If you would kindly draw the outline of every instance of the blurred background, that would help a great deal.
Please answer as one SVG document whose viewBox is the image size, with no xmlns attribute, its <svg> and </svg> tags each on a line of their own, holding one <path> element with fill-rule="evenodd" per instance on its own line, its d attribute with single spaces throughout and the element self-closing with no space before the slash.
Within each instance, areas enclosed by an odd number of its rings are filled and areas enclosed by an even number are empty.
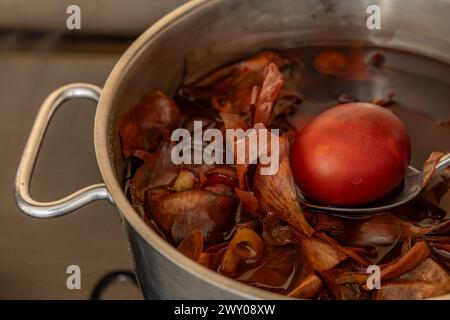
<svg viewBox="0 0 450 320">
<path fill-rule="evenodd" d="M 102 292 L 101 299 L 141 299 L 140 292 L 128 277 L 107 277 L 113 272 L 132 271 L 131 258 L 128 251 L 126 235 L 117 211 L 106 202 L 96 202 L 69 215 L 53 220 L 37 220 L 23 215 L 16 207 L 13 196 L 14 179 L 21 153 L 41 103 L 51 91 L 63 85 L 74 82 L 87 82 L 102 86 L 119 57 L 137 36 L 161 17 L 186 1 L 176 0 L 39 0 L 0 0 L 0 131 L 1 141 L 0 174 L 0 299 L 89 299 L 101 280 L 116 280 Z M 85 186 L 101 180 L 96 163 L 93 144 L 93 127 L 95 106 L 92 102 L 76 101 L 67 103 L 56 115 L 47 133 L 36 167 L 30 192 L 35 198 L 45 201 L 54 200 Z M 67 7 L 74 4 L 81 8 L 81 30 L 68 30 L 66 26 Z M 81 290 L 69 290 L 66 286 L 67 277 L 66 270 L 69 265 L 78 265 L 81 269 Z"/>
</svg>

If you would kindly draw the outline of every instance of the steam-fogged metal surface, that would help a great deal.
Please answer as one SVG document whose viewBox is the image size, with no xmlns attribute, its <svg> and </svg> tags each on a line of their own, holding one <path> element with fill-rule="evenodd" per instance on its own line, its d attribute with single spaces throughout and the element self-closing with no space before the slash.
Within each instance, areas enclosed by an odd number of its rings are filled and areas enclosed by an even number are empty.
<svg viewBox="0 0 450 320">
<path fill-rule="evenodd" d="M 132 270 L 125 233 L 117 211 L 106 202 L 97 202 L 82 209 L 76 214 L 49 221 L 33 219 L 25 216 L 15 205 L 12 191 L 14 179 L 21 153 L 40 105 L 45 97 L 55 88 L 68 83 L 82 81 L 102 86 L 118 57 L 131 41 L 64 39 L 57 36 L 27 36 L 17 33 L 1 33 L 0 38 L 0 121 L 1 150 L 0 165 L 1 170 L 0 195 L 0 299 L 88 299 L 96 283 L 109 272 L 122 269 Z M 93 148 L 93 126 L 95 107 L 89 101 L 73 101 L 57 113 L 49 129 L 37 163 L 30 194 L 40 199 L 49 200 L 63 196 L 85 185 L 100 181 Z M 139 291 L 132 283 L 115 283 L 102 295 L 102 299 L 117 299 L 142 298 Z M 81 270 L 81 290 L 68 290 L 66 284 L 67 277 L 66 270 L 69 265 L 78 265 Z"/>
</svg>

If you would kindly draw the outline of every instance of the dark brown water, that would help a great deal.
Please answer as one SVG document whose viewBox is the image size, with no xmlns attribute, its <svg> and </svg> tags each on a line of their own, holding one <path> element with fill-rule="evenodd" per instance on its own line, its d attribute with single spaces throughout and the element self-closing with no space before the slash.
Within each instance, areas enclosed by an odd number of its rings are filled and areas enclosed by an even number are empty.
<svg viewBox="0 0 450 320">
<path fill-rule="evenodd" d="M 412 144 L 412 166 L 421 169 L 424 161 L 434 151 L 450 152 L 450 65 L 422 56 L 396 50 L 364 46 L 326 47 L 300 48 L 278 52 L 283 56 L 294 62 L 293 72 L 295 76 L 287 77 L 284 86 L 300 95 L 302 99 L 292 114 L 287 119 L 296 129 L 300 129 L 319 113 L 340 103 L 356 101 L 367 102 L 384 100 L 384 106 L 394 112 L 406 125 Z M 418 199 L 392 214 L 370 221 L 371 217 L 340 218 L 344 228 L 342 236 L 336 235 L 336 239 L 349 246 L 357 240 L 374 239 L 373 249 L 365 257 L 375 263 L 383 263 L 392 259 L 392 255 L 398 255 L 402 242 L 399 238 L 391 239 L 397 234 L 387 228 L 391 223 L 401 225 L 401 220 L 409 221 L 421 226 L 429 226 L 450 218 L 450 193 L 448 192 L 438 200 L 431 203 L 423 199 Z M 301 257 L 295 246 L 274 247 L 266 246 L 263 260 L 258 263 L 243 266 L 237 279 L 255 286 L 282 293 L 287 293 L 302 275 Z M 217 112 L 210 105 L 210 96 L 190 102 L 183 109 L 183 96 L 179 96 L 177 101 L 185 114 L 195 104 L 195 111 L 205 117 L 217 118 Z M 432 247 L 433 239 L 429 242 L 434 256 L 448 269 L 450 258 L 447 251 Z M 450 230 L 444 230 L 440 233 L 428 235 L 440 243 L 439 237 L 449 238 Z M 143 208 L 138 206 L 150 226 L 157 226 L 145 215 Z M 328 56 L 329 60 L 321 61 L 316 60 L 322 55 Z M 240 223 L 247 221 L 238 215 L 235 222 Z M 373 233 L 367 232 L 373 229 Z"/>
</svg>

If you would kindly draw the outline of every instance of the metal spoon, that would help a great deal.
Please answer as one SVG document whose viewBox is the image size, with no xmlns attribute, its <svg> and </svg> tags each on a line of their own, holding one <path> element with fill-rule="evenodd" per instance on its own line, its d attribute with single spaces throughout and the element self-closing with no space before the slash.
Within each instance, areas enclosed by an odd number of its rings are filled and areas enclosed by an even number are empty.
<svg viewBox="0 0 450 320">
<path fill-rule="evenodd" d="M 300 201 L 304 205 L 311 208 L 339 213 L 358 214 L 373 213 L 383 211 L 387 211 L 402 205 L 412 200 L 420 194 L 424 187 L 423 178 L 423 172 L 409 166 L 405 175 L 402 185 L 398 191 L 390 197 L 385 200 L 367 206 L 353 207 L 342 207 L 318 203 L 306 198 L 299 192 Z M 434 176 L 438 175 L 443 169 L 450 165 L 450 153 L 442 157 L 436 166 Z"/>
</svg>

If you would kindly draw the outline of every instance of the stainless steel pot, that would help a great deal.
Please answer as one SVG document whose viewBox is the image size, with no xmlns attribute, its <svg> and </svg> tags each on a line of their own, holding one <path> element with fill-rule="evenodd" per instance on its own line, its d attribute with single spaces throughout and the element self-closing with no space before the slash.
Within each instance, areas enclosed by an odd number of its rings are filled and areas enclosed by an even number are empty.
<svg viewBox="0 0 450 320">
<path fill-rule="evenodd" d="M 141 288 L 145 297 L 184 299 L 280 298 L 281 296 L 243 284 L 220 275 L 197 264 L 180 253 L 145 224 L 133 208 L 122 190 L 122 180 L 124 165 L 121 156 L 116 127 L 117 119 L 136 104 L 141 97 L 150 90 L 158 88 L 173 94 L 181 81 L 193 79 L 218 66 L 265 48 L 284 48 L 324 43 L 366 42 L 385 47 L 396 48 L 422 54 L 450 63 L 450 0 L 444 0 L 250 0 L 194 0 L 169 14 L 141 35 L 124 54 L 111 73 L 103 89 L 87 84 L 72 84 L 61 88 L 52 93 L 42 105 L 24 151 L 16 178 L 15 195 L 17 203 L 21 210 L 32 217 L 51 218 L 62 216 L 94 200 L 107 199 L 119 209 L 127 227 L 136 270 Z M 47 126 L 55 110 L 66 101 L 74 98 L 83 98 L 98 101 L 94 132 L 96 157 L 104 182 L 88 187 L 57 201 L 45 203 L 34 200 L 28 192 L 35 161 Z M 367 9 L 372 3 L 381 7 L 381 30 L 370 30 L 366 27 Z"/>
</svg>

